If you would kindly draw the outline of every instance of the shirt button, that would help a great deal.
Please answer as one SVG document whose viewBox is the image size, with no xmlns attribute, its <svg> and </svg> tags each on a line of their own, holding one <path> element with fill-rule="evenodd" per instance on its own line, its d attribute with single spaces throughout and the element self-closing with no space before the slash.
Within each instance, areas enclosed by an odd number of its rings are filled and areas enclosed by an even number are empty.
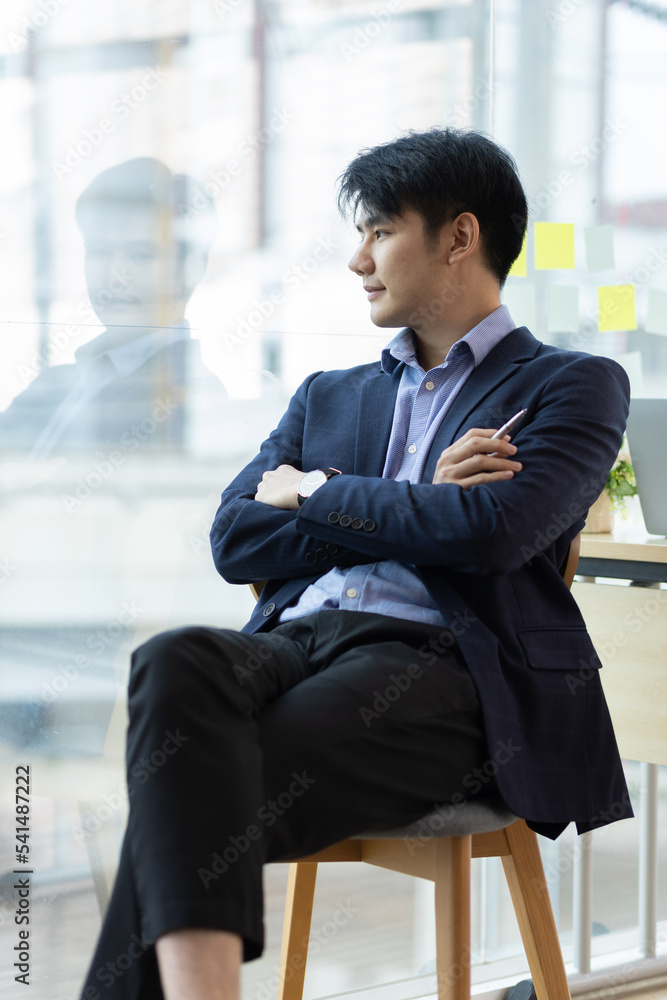
<svg viewBox="0 0 667 1000">
<path fill-rule="evenodd" d="M 352 519 L 350 515 L 345 514 L 340 517 L 339 522 L 340 526 L 345 528 L 350 526 Z"/>
<path fill-rule="evenodd" d="M 417 450 L 417 446 L 415 444 L 411 444 L 407 449 L 410 454 L 414 454 Z"/>
<path fill-rule="evenodd" d="M 276 604 L 272 602 L 267 605 L 263 610 L 263 616 L 266 617 L 270 616 L 276 609 Z"/>
<path fill-rule="evenodd" d="M 338 523 L 340 519 L 340 514 L 337 512 L 331 512 L 328 516 L 329 523 L 334 524 Z"/>
<path fill-rule="evenodd" d="M 429 381 L 425 383 L 425 387 L 428 391 L 432 391 L 434 388 L 434 383 L 431 381 Z"/>
<path fill-rule="evenodd" d="M 352 520 L 351 525 L 352 529 L 357 530 L 362 529 L 364 521 L 363 518 L 357 517 Z"/>
<path fill-rule="evenodd" d="M 331 555 L 337 554 L 339 550 L 339 546 L 334 543 L 326 543 L 326 551 Z"/>
<path fill-rule="evenodd" d="M 376 526 L 376 522 L 372 519 L 366 519 L 363 524 L 363 529 L 368 532 L 375 530 Z"/>
<path fill-rule="evenodd" d="M 349 588 L 346 592 L 346 596 L 349 598 L 355 598 L 357 595 L 357 590 L 353 588 Z"/>
<path fill-rule="evenodd" d="M 307 551 L 305 556 L 305 560 L 310 564 L 315 563 L 317 558 L 315 552 L 311 551 Z"/>
<path fill-rule="evenodd" d="M 326 558 L 326 551 L 324 547 L 318 547 L 315 551 L 315 555 L 316 561 L 320 561 Z"/>
</svg>

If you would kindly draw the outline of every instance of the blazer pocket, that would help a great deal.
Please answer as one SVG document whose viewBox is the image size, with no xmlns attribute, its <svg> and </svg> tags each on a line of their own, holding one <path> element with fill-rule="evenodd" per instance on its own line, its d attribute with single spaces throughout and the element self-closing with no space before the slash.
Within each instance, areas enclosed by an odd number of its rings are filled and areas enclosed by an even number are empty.
<svg viewBox="0 0 667 1000">
<path fill-rule="evenodd" d="M 600 669 L 602 665 L 587 631 L 584 627 L 557 628 L 543 628 L 526 628 L 517 630 L 518 637 L 529 665 L 532 669 L 541 669 L 570 671 L 575 667 L 584 665 L 589 668 Z"/>
</svg>

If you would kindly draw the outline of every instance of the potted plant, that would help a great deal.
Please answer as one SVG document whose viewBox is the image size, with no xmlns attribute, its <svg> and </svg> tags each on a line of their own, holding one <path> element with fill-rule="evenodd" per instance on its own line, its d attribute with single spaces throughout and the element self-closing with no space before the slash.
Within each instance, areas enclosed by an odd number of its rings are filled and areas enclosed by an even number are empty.
<svg viewBox="0 0 667 1000">
<path fill-rule="evenodd" d="M 623 516 L 627 516 L 626 502 L 628 498 L 637 494 L 637 489 L 635 476 L 625 437 L 616 460 L 609 473 L 602 492 L 589 511 L 583 531 L 593 533 L 612 532 L 614 525 L 614 513 L 619 513 Z"/>
</svg>

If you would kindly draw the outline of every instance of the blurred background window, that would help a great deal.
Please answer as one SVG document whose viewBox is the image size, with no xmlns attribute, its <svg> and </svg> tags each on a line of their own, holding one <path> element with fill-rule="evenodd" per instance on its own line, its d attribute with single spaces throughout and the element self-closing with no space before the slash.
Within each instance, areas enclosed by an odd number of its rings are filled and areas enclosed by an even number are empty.
<svg viewBox="0 0 667 1000">
<path fill-rule="evenodd" d="M 34 869 L 31 1000 L 74 999 L 91 955 L 127 815 L 123 757 L 128 652 L 150 634 L 190 622 L 240 628 L 253 608 L 249 590 L 224 584 L 212 566 L 207 536 L 221 490 L 256 452 L 301 380 L 313 370 L 346 367 L 376 359 L 392 333 L 373 328 L 358 281 L 346 270 L 357 236 L 335 213 L 335 180 L 356 152 L 407 130 L 446 125 L 484 129 L 515 154 L 532 211 L 526 247 L 502 294 L 516 321 L 550 344 L 613 356 L 628 370 L 634 395 L 667 397 L 667 185 L 661 112 L 667 101 L 667 2 L 663 0 L 119 0 L 6 0 L 0 11 L 0 508 L 0 985 L 8 998 L 24 996 L 8 960 L 15 942 L 13 782 L 16 765 L 30 764 L 33 781 L 31 859 Z M 395 983 L 395 997 L 428 993 L 435 952 L 430 886 L 394 874 L 336 867 L 323 873 L 313 926 L 321 942 L 308 968 L 308 997 Z M 601 830 L 594 840 L 593 955 L 599 965 L 612 965 L 637 950 L 637 822 Z M 475 868 L 474 939 L 476 992 L 525 976 L 526 962 L 499 871 L 491 861 Z M 268 947 L 264 958 L 244 968 L 244 998 L 274 997 L 286 871 L 276 866 L 266 872 Z M 566 956 L 572 957 L 572 892 L 577 840 L 569 833 L 543 850 Z M 635 797 L 639 770 L 627 767 Z M 667 807 L 660 773 L 660 816 Z M 667 926 L 664 897 L 657 916 Z"/>
</svg>

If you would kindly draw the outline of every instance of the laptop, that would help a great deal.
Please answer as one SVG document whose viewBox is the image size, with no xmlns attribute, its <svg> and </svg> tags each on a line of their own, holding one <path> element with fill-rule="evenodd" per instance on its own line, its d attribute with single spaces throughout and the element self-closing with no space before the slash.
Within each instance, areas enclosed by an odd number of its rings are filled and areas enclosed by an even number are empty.
<svg viewBox="0 0 667 1000">
<path fill-rule="evenodd" d="M 635 473 L 641 506 L 647 531 L 656 535 L 667 535 L 667 399 L 656 399 L 632 398 L 627 427 L 628 444 Z"/>
</svg>

